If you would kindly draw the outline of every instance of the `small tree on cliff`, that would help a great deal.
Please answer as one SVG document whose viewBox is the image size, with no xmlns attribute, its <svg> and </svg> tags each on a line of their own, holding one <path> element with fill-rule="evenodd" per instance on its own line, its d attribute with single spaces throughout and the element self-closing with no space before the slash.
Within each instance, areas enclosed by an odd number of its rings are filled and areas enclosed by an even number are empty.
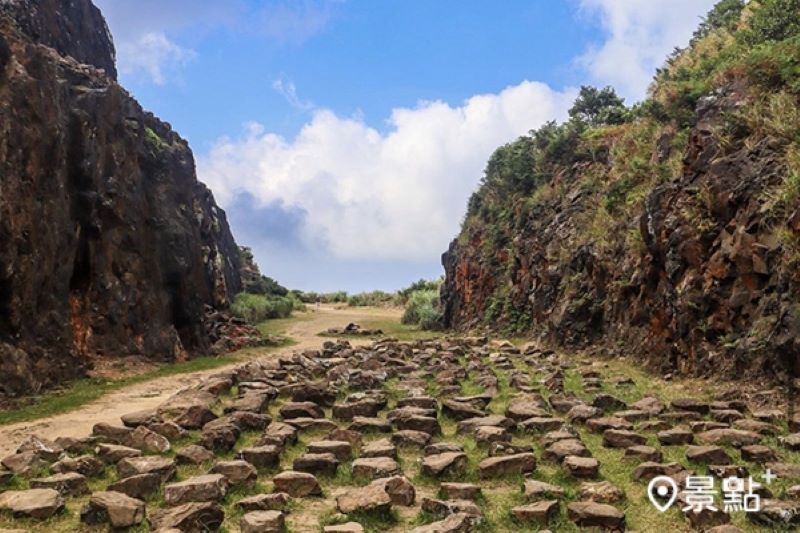
<svg viewBox="0 0 800 533">
<path fill-rule="evenodd" d="M 624 104 L 624 100 L 616 94 L 615 90 L 611 86 L 600 89 L 590 86 L 582 86 L 578 96 L 569 112 L 570 118 L 593 127 L 605 125 L 621 124 L 628 120 L 628 110 Z"/>
</svg>

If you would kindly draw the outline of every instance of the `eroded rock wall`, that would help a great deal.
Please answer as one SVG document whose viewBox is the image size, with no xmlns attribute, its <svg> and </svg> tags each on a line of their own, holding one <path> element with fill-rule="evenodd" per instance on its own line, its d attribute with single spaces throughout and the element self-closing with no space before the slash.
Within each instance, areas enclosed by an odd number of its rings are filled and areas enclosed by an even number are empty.
<svg viewBox="0 0 800 533">
<path fill-rule="evenodd" d="M 0 362 L 0 391 L 8 395 L 26 394 L 82 374 L 93 357 L 138 354 L 168 362 L 207 351 L 209 342 L 201 321 L 205 304 L 223 308 L 239 287 L 239 253 L 222 210 L 215 204 L 211 191 L 197 181 L 192 153 L 186 142 L 167 125 L 145 111 L 115 80 L 113 46 L 100 13 L 88 0 L 6 1 L 0 3 Z"/>
</svg>

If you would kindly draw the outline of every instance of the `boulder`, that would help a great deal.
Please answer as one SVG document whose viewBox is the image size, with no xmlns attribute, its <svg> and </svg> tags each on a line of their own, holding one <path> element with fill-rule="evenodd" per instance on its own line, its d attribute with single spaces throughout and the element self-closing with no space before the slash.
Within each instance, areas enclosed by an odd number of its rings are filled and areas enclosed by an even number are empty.
<svg viewBox="0 0 800 533">
<path fill-rule="evenodd" d="M 276 491 L 287 493 L 292 497 L 301 497 L 322 495 L 322 491 L 318 481 L 314 475 L 308 473 L 291 471 L 284 471 L 271 478 Z"/>
<path fill-rule="evenodd" d="M 574 502 L 567 505 L 567 510 L 569 519 L 580 527 L 599 527 L 599 528 L 625 531 L 625 517 L 623 513 L 614 507 L 610 505 L 593 502 Z"/>
<path fill-rule="evenodd" d="M 153 512 L 150 518 L 152 530 L 177 530 L 185 532 L 198 532 L 217 531 L 221 526 L 225 518 L 224 509 L 216 502 L 192 502 L 173 507 L 164 508 Z"/>
<path fill-rule="evenodd" d="M 155 472 L 148 474 L 140 474 L 121 479 L 111 484 L 107 488 L 108 491 L 119 492 L 124 494 L 133 498 L 144 500 L 148 499 L 160 489 L 162 480 L 161 476 Z"/>
<path fill-rule="evenodd" d="M 108 524 L 113 529 L 123 529 L 132 527 L 142 523 L 146 517 L 145 505 L 143 501 L 115 491 L 95 492 L 86 504 L 81 508 L 80 515 L 81 522 L 90 525 Z"/>
<path fill-rule="evenodd" d="M 180 482 L 167 484 L 164 488 L 164 500 L 169 505 L 177 505 L 190 502 L 207 502 L 220 501 L 224 498 L 227 491 L 227 480 L 222 474 L 207 474 L 205 475 L 195 476 Z"/>
<path fill-rule="evenodd" d="M 119 461 L 116 466 L 118 474 L 122 478 L 142 474 L 154 473 L 159 475 L 163 481 L 167 481 L 175 475 L 176 471 L 175 461 L 170 458 L 154 456 L 143 456 L 141 457 L 131 457 L 125 458 Z"/>
<path fill-rule="evenodd" d="M 402 473 L 399 465 L 394 459 L 387 457 L 362 458 L 353 461 L 352 466 L 352 473 L 354 477 L 364 477 L 373 479 L 398 475 Z"/>
<path fill-rule="evenodd" d="M 241 517 L 239 524 L 241 533 L 282 533 L 285 528 L 285 520 L 283 512 L 274 510 L 249 511 Z"/>
<path fill-rule="evenodd" d="M 440 454 L 427 456 L 423 458 L 421 471 L 425 475 L 433 477 L 449 476 L 456 477 L 465 476 L 468 462 L 467 454 L 460 452 L 446 452 Z"/>
<path fill-rule="evenodd" d="M 252 486 L 255 482 L 258 476 L 256 468 L 251 464 L 242 460 L 231 460 L 227 461 L 220 461 L 213 465 L 208 474 L 220 474 L 224 476 L 228 484 L 232 486 Z"/>
<path fill-rule="evenodd" d="M 505 456 L 491 457 L 484 460 L 478 465 L 478 469 L 480 477 L 487 478 L 501 477 L 507 475 L 520 475 L 534 471 L 536 467 L 536 459 L 534 453 L 524 453 Z"/>
<path fill-rule="evenodd" d="M 30 487 L 34 489 L 54 489 L 63 495 L 76 496 L 84 495 L 90 493 L 86 477 L 78 473 L 72 472 L 61 473 L 42 478 L 38 478 L 30 480 Z"/>
<path fill-rule="evenodd" d="M 533 523 L 546 526 L 558 516 L 560 506 L 558 500 L 543 500 L 512 508 L 511 513 L 517 520 L 523 523 Z"/>
<path fill-rule="evenodd" d="M 10 511 L 13 516 L 29 518 L 40 520 L 46 519 L 62 511 L 65 506 L 64 500 L 59 492 L 53 489 L 47 488 L 35 488 L 26 490 L 11 490 L 0 493 L 0 509 Z"/>
</svg>

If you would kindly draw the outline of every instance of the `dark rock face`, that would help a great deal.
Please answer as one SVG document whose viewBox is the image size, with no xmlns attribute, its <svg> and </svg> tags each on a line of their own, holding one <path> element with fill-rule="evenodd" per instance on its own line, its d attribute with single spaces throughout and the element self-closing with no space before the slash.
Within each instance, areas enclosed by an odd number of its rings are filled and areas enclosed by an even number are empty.
<svg viewBox="0 0 800 533">
<path fill-rule="evenodd" d="M 617 231 L 632 233 L 641 245 L 625 249 L 587 244 L 572 246 L 590 232 L 590 218 L 600 200 L 585 184 L 589 172 L 607 172 L 609 161 L 579 162 L 549 177 L 548 186 L 560 192 L 526 204 L 526 196 L 510 197 L 505 205 L 510 222 L 466 225 L 441 258 L 447 276 L 441 290 L 445 326 L 467 330 L 485 323 L 495 327 L 523 325 L 517 330 L 563 346 L 585 346 L 607 342 L 607 346 L 641 358 L 663 372 L 736 374 L 751 370 L 782 379 L 784 373 L 800 375 L 800 279 L 781 247 L 776 228 L 796 236 L 800 233 L 800 206 L 792 204 L 784 215 L 768 209 L 765 191 L 776 190 L 787 171 L 782 162 L 784 146 L 765 136 L 758 142 L 728 147 L 719 145 L 713 134 L 748 97 L 748 87 L 742 81 L 732 81 L 699 102 L 686 142 L 673 142 L 673 150 L 684 151 L 680 172 L 649 189 L 635 218 L 615 221 Z M 673 135 L 666 126 L 664 135 L 652 145 L 652 161 L 661 161 Z M 504 236 L 503 246 L 490 246 L 492 233 Z M 493 315 L 499 297 L 506 306 Z"/>
<path fill-rule="evenodd" d="M 92 356 L 141 354 L 169 362 L 207 351 L 210 346 L 202 320 L 205 304 L 222 309 L 240 288 L 238 248 L 230 232 L 224 212 L 216 206 L 211 192 L 196 179 L 193 156 L 186 142 L 167 125 L 145 111 L 114 79 L 114 49 L 101 14 L 88 0 L 4 0 L 0 2 L 0 369 L 4 375 L 0 389 L 6 395 L 26 394 L 82 374 Z"/>
<path fill-rule="evenodd" d="M 115 51 L 110 32 L 99 9 L 88 0 L 67 1 L 63 0 L 1 0 L 0 5 L 0 14 L 4 14 L 15 20 L 19 28 L 35 42 L 54 48 L 63 56 L 70 56 L 78 61 L 104 70 L 109 77 L 116 79 Z"/>
</svg>

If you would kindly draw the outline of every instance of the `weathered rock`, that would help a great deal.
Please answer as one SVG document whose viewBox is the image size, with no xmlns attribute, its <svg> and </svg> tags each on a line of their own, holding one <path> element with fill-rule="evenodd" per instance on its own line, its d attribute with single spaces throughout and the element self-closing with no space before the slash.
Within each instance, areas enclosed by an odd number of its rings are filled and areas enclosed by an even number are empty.
<svg viewBox="0 0 800 533">
<path fill-rule="evenodd" d="M 281 447 L 273 445 L 264 445 L 260 446 L 242 448 L 237 455 L 237 457 L 249 463 L 258 469 L 268 469 L 277 467 L 280 462 Z"/>
<path fill-rule="evenodd" d="M 800 479 L 800 464 L 794 463 L 769 462 L 765 466 L 781 479 Z"/>
<path fill-rule="evenodd" d="M 420 526 L 412 530 L 411 533 L 468 533 L 474 530 L 475 524 L 475 517 L 466 513 L 454 513 L 441 520 L 424 526 Z"/>
<path fill-rule="evenodd" d="M 173 507 L 165 508 L 153 512 L 150 518 L 151 527 L 155 530 L 165 530 L 174 529 L 184 532 L 198 533 L 218 530 L 222 524 L 225 517 L 223 508 L 219 504 L 212 502 L 192 502 Z"/>
<path fill-rule="evenodd" d="M 391 506 L 391 498 L 382 485 L 370 484 L 369 485 L 349 490 L 343 494 L 337 496 L 336 501 L 337 509 L 341 512 L 347 514 L 358 511 L 363 512 L 388 512 Z"/>
<path fill-rule="evenodd" d="M 144 502 L 119 492 L 107 491 L 94 493 L 89 500 L 81 509 L 80 516 L 81 522 L 91 525 L 96 525 L 108 523 L 111 528 L 128 528 L 140 524 L 144 521 L 146 514 Z"/>
<path fill-rule="evenodd" d="M 64 500 L 57 490 L 45 488 L 34 489 L 25 490 L 13 490 L 0 493 L 0 509 L 9 511 L 16 517 L 26 517 L 40 520 L 49 518 L 54 515 L 64 510 Z"/>
<path fill-rule="evenodd" d="M 610 429 L 621 430 L 628 430 L 633 428 L 632 424 L 623 418 L 614 416 L 610 416 L 606 417 L 600 417 L 587 420 L 586 425 L 589 430 L 593 432 L 600 433 Z"/>
<path fill-rule="evenodd" d="M 371 482 L 372 485 L 378 485 L 382 486 L 389 496 L 393 504 L 403 506 L 410 506 L 414 505 L 416 494 L 416 489 L 408 479 L 403 476 L 393 476 L 388 478 L 381 478 Z"/>
<path fill-rule="evenodd" d="M 422 473 L 429 476 L 435 477 L 446 476 L 459 477 L 466 474 L 468 460 L 466 454 L 462 452 L 446 452 L 440 454 L 427 456 L 423 458 L 422 465 Z"/>
<path fill-rule="evenodd" d="M 92 435 L 102 441 L 117 444 L 126 444 L 133 429 L 122 426 L 116 426 L 106 423 L 98 423 L 93 426 L 92 431 Z"/>
<path fill-rule="evenodd" d="M 793 502 L 773 499 L 762 499 L 761 504 L 761 509 L 757 512 L 747 513 L 747 517 L 751 522 L 777 530 L 793 529 L 800 525 L 800 502 L 792 501 Z"/>
<path fill-rule="evenodd" d="M 366 458 L 362 457 L 352 462 L 352 473 L 354 477 L 364 477 L 373 479 L 392 476 L 401 474 L 400 466 L 394 459 L 387 457 L 378 457 Z"/>
<path fill-rule="evenodd" d="M 121 479 L 111 484 L 107 488 L 108 491 L 119 492 L 124 494 L 133 498 L 144 500 L 149 498 L 157 492 L 160 488 L 162 480 L 161 475 L 154 473 L 149 474 L 141 474 Z"/>
<path fill-rule="evenodd" d="M 355 522 L 345 522 L 347 523 L 324 526 L 323 533 L 363 533 L 364 529 L 359 523 Z"/>
<path fill-rule="evenodd" d="M 284 512 L 273 510 L 261 511 L 255 511 L 247 512 L 240 520 L 239 525 L 241 533 L 283 533 L 285 526 Z"/>
<path fill-rule="evenodd" d="M 569 504 L 567 508 L 569 519 L 580 527 L 598 527 L 608 529 L 625 531 L 625 517 L 623 513 L 614 507 L 606 504 L 591 502 L 574 502 Z"/>
<path fill-rule="evenodd" d="M 718 446 L 687 446 L 686 457 L 689 461 L 706 464 L 719 465 L 728 465 L 732 463 L 732 460 L 725 450 Z"/>
<path fill-rule="evenodd" d="M 33 452 L 47 462 L 57 461 L 65 451 L 60 445 L 54 442 L 35 435 L 30 435 L 23 441 L 17 449 L 17 453 Z"/>
<path fill-rule="evenodd" d="M 573 438 L 571 439 L 559 440 L 550 445 L 544 452 L 542 456 L 542 460 L 560 462 L 569 456 L 589 457 L 591 454 L 582 442 Z"/>
<path fill-rule="evenodd" d="M 694 440 L 694 434 L 689 429 L 679 428 L 674 428 L 672 429 L 664 430 L 657 433 L 657 438 L 660 444 L 665 445 L 680 445 L 691 444 Z"/>
<path fill-rule="evenodd" d="M 167 438 L 153 431 L 142 425 L 134 429 L 127 438 L 125 443 L 129 446 L 141 450 L 146 453 L 164 453 L 170 450 L 170 443 Z"/>
<path fill-rule="evenodd" d="M 75 458 L 67 457 L 51 465 L 50 470 L 56 473 L 61 473 L 76 472 L 88 477 L 94 477 L 101 476 L 105 471 L 105 464 L 94 456 L 88 455 L 83 455 Z"/>
<path fill-rule="evenodd" d="M 302 472 L 284 471 L 273 477 L 272 481 L 277 491 L 283 492 L 288 494 L 292 497 L 301 497 L 322 495 L 322 491 L 318 481 L 314 475 Z"/>
<path fill-rule="evenodd" d="M 339 462 L 334 454 L 330 453 L 306 453 L 293 461 L 293 470 L 295 471 L 312 473 L 316 475 L 322 475 L 331 476 L 335 475 L 339 465 Z"/>
<path fill-rule="evenodd" d="M 360 457 L 363 458 L 388 457 L 396 459 L 397 457 L 397 447 L 387 439 L 378 439 L 368 443 L 360 450 Z"/>
<path fill-rule="evenodd" d="M 391 422 L 380 418 L 373 418 L 357 416 L 352 419 L 353 420 L 348 429 L 362 433 L 371 432 L 375 432 L 390 433 L 392 430 Z"/>
<path fill-rule="evenodd" d="M 270 510 L 287 511 L 291 498 L 287 493 L 280 492 L 269 494 L 260 494 L 243 498 L 239 500 L 236 504 L 238 508 L 245 512 L 261 510 Z"/>
<path fill-rule="evenodd" d="M 544 500 L 537 502 L 515 507 L 511 511 L 512 515 L 519 521 L 523 523 L 534 523 L 542 525 L 547 525 L 555 519 L 559 513 L 559 502 L 556 500 Z"/>
<path fill-rule="evenodd" d="M 209 474 L 222 474 L 226 479 L 228 484 L 232 486 L 242 485 L 246 486 L 250 486 L 255 483 L 258 475 L 256 468 L 251 464 L 242 460 L 230 460 L 228 461 L 222 461 L 218 462 L 209 470 Z"/>
<path fill-rule="evenodd" d="M 625 499 L 625 494 L 623 490 L 607 481 L 602 481 L 598 482 L 585 482 L 581 483 L 578 489 L 578 496 L 581 500 L 592 501 L 599 503 L 610 504 L 618 503 Z"/>
<path fill-rule="evenodd" d="M 482 516 L 482 511 L 474 502 L 467 500 L 440 500 L 426 497 L 422 499 L 421 506 L 422 511 L 434 515 L 446 515 L 460 513 L 464 513 L 478 517 Z"/>
<path fill-rule="evenodd" d="M 697 434 L 697 439 L 701 442 L 708 444 L 725 445 L 730 445 L 739 448 L 746 445 L 757 444 L 762 440 L 759 434 L 748 431 L 730 428 L 728 429 L 716 429 L 707 431 Z"/>
<path fill-rule="evenodd" d="M 645 446 L 633 446 L 626 448 L 624 455 L 624 459 L 636 459 L 641 461 L 660 462 L 663 460 L 663 455 L 661 451 L 653 447 L 644 445 Z"/>
<path fill-rule="evenodd" d="M 324 411 L 320 406 L 312 402 L 288 402 L 283 404 L 279 410 L 281 417 L 285 420 L 297 418 L 324 418 Z"/>
<path fill-rule="evenodd" d="M 180 482 L 167 484 L 164 488 L 164 500 L 169 505 L 177 505 L 190 502 L 203 502 L 220 501 L 224 498 L 227 491 L 227 480 L 222 474 L 207 474 L 190 478 Z"/>
<path fill-rule="evenodd" d="M 14 473 L 20 475 L 26 475 L 35 471 L 42 469 L 49 464 L 35 452 L 31 451 L 18 453 L 8 456 L 2 459 L 2 466 Z"/>
<path fill-rule="evenodd" d="M 481 495 L 481 487 L 478 485 L 470 483 L 449 482 L 445 482 L 440 484 L 440 491 L 443 496 L 448 499 L 461 499 L 474 500 Z"/>
<path fill-rule="evenodd" d="M 771 461 L 775 461 L 777 458 L 775 451 L 767 446 L 758 444 L 752 445 L 742 446 L 740 450 L 742 460 L 760 463 L 765 463 Z"/>
<path fill-rule="evenodd" d="M 54 489 L 63 495 L 78 496 L 88 494 L 89 490 L 86 477 L 78 473 L 73 472 L 57 474 L 42 478 L 38 478 L 30 480 L 30 487 L 34 489 Z"/>
<path fill-rule="evenodd" d="M 599 474 L 599 462 L 595 459 L 591 457 L 568 456 L 563 460 L 562 464 L 571 476 L 577 478 L 596 478 Z"/>
<path fill-rule="evenodd" d="M 392 443 L 400 447 L 414 447 L 423 448 L 429 443 L 432 438 L 431 434 L 425 432 L 412 430 L 401 430 L 393 433 L 391 439 Z"/>
<path fill-rule="evenodd" d="M 123 459 L 137 457 L 143 456 L 141 450 L 125 446 L 110 444 L 99 444 L 96 449 L 97 457 L 107 464 L 115 464 Z"/>
<path fill-rule="evenodd" d="M 634 469 L 633 476 L 634 480 L 644 480 L 648 481 L 653 478 L 659 476 L 672 476 L 677 474 L 683 470 L 683 467 L 678 463 L 667 463 L 643 462 Z"/>
<path fill-rule="evenodd" d="M 534 501 L 554 499 L 563 499 L 566 495 L 565 490 L 559 486 L 536 480 L 528 479 L 524 481 L 523 491 L 526 501 Z"/>
<path fill-rule="evenodd" d="M 646 437 L 643 436 L 628 430 L 623 430 L 609 429 L 603 432 L 603 446 L 613 448 L 628 448 L 633 446 L 644 445 L 647 441 Z"/>
<path fill-rule="evenodd" d="M 202 446 L 191 444 L 176 450 L 175 460 L 179 464 L 190 464 L 199 465 L 209 462 L 215 458 L 214 453 Z"/>
<path fill-rule="evenodd" d="M 171 479 L 176 473 L 175 461 L 170 458 L 154 456 L 144 456 L 142 457 L 130 457 L 120 460 L 117 464 L 117 472 L 121 478 L 142 474 L 154 473 L 159 475 L 163 481 Z"/>
<path fill-rule="evenodd" d="M 484 460 L 478 465 L 479 475 L 483 478 L 488 478 L 499 477 L 507 475 L 521 475 L 535 470 L 536 466 L 536 462 L 535 455 L 531 453 L 523 453 L 507 456 L 491 457 Z"/>
</svg>

